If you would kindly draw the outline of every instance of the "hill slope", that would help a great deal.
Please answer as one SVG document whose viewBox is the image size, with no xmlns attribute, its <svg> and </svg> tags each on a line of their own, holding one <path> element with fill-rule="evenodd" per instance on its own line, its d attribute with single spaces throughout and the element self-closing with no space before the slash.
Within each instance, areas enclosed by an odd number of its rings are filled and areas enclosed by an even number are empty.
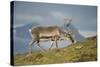
<svg viewBox="0 0 100 67">
<path fill-rule="evenodd" d="M 33 52 L 32 55 L 27 56 L 27 52 L 26 54 L 18 54 L 14 56 L 14 65 L 23 65 L 38 64 L 47 64 L 58 63 L 62 63 L 77 62 L 92 61 L 96 61 L 97 59 L 97 45 L 96 41 L 97 43 L 96 37 L 92 37 L 94 38 L 89 38 L 83 41 L 75 43 L 76 44 L 69 45 L 69 46 L 64 48 L 54 49 L 50 51 L 49 50 L 46 52 Z"/>
</svg>

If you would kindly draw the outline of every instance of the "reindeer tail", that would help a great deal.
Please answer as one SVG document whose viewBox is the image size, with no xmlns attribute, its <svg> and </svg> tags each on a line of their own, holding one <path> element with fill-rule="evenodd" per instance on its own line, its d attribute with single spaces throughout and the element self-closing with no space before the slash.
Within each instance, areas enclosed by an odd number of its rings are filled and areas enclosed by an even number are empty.
<svg viewBox="0 0 100 67">
<path fill-rule="evenodd" d="M 31 29 L 29 29 L 29 32 L 31 32 Z"/>
</svg>

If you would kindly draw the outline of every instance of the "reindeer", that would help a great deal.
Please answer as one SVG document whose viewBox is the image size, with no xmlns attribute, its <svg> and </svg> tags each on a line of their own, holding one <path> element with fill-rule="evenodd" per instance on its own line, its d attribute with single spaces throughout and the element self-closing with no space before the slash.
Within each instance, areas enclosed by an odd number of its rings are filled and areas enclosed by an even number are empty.
<svg viewBox="0 0 100 67">
<path fill-rule="evenodd" d="M 30 33 L 32 38 L 30 43 L 29 44 L 29 52 L 31 55 L 32 51 L 32 46 L 35 42 L 36 43 L 38 44 L 36 45 L 44 51 L 46 51 L 40 46 L 39 42 L 43 40 L 53 41 L 52 42 L 52 43 L 49 49 L 51 49 L 51 46 L 52 48 L 54 41 L 56 44 L 56 48 L 58 48 L 58 46 L 57 41 L 61 39 L 63 37 L 69 38 L 72 42 L 73 44 L 74 40 L 71 35 L 70 33 L 67 33 L 60 29 L 59 27 L 55 26 L 41 27 L 43 26 L 38 26 L 36 27 L 31 28 L 33 29 L 29 29 Z"/>
</svg>

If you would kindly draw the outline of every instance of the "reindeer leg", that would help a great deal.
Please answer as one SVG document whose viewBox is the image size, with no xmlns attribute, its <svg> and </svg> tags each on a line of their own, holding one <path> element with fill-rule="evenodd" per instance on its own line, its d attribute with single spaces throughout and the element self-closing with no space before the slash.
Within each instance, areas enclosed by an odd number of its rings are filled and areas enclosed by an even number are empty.
<svg viewBox="0 0 100 67">
<path fill-rule="evenodd" d="M 56 47 L 57 48 L 58 48 L 57 39 L 55 39 Z"/>
<path fill-rule="evenodd" d="M 38 41 L 37 43 L 38 47 L 44 51 L 47 51 L 41 47 Z"/>
<path fill-rule="evenodd" d="M 52 40 L 51 45 L 49 49 L 50 51 L 54 43 Z"/>
<path fill-rule="evenodd" d="M 32 54 L 32 45 L 35 41 L 32 40 L 29 44 L 29 54 Z"/>
<path fill-rule="evenodd" d="M 69 37 L 72 42 L 73 43 L 74 43 L 74 39 L 70 34 Z"/>
</svg>

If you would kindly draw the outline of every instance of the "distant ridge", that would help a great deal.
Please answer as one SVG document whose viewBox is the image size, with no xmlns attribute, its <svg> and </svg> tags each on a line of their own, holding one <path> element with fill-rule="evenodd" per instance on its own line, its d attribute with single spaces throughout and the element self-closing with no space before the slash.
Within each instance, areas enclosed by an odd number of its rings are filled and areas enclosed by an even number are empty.
<svg viewBox="0 0 100 67">
<path fill-rule="evenodd" d="M 29 30 L 30 29 L 35 26 L 39 25 L 40 24 L 33 22 L 35 23 L 30 23 L 25 25 L 21 27 L 17 27 L 15 28 L 16 32 L 19 32 L 15 34 L 17 37 L 28 38 L 30 38 L 29 35 L 30 37 Z"/>
</svg>

